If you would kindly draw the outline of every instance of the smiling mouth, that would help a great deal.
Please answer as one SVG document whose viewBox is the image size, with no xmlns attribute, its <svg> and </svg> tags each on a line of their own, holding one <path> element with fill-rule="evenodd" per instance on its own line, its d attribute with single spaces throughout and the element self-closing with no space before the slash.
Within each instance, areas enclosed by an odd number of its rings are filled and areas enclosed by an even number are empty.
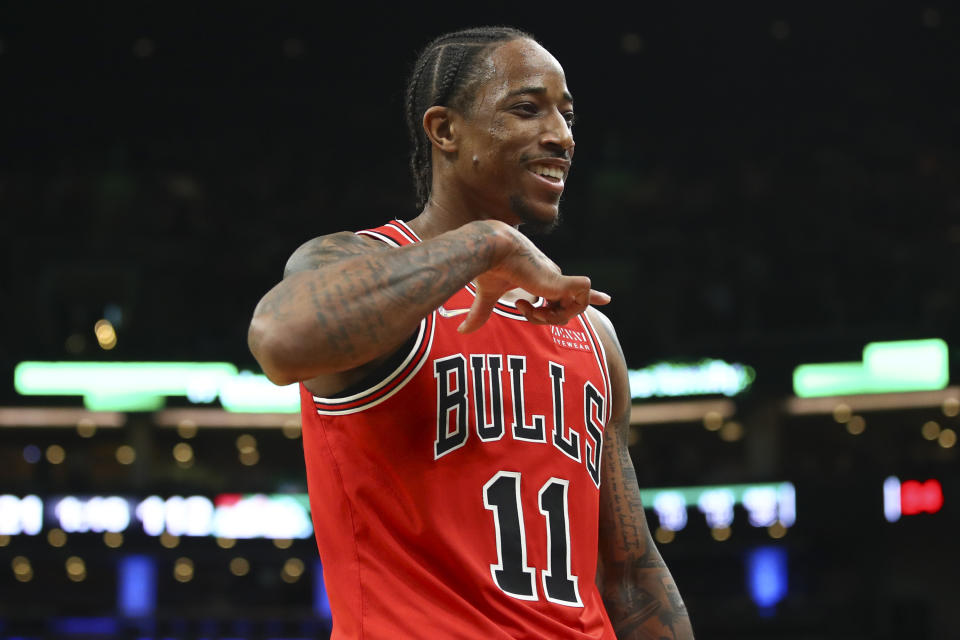
<svg viewBox="0 0 960 640">
<path fill-rule="evenodd" d="M 563 184 L 564 173 L 563 170 L 557 167 L 539 164 L 541 165 L 532 165 L 528 170 L 538 176 L 555 184 Z"/>
</svg>

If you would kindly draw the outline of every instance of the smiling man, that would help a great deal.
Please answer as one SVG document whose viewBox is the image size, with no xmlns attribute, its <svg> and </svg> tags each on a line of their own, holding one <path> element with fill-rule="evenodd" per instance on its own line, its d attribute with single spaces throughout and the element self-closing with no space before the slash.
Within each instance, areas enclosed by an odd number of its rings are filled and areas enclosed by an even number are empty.
<svg viewBox="0 0 960 640">
<path fill-rule="evenodd" d="M 626 367 L 613 328 L 595 306 L 610 302 L 585 276 L 567 276 L 516 229 L 520 225 L 544 231 L 555 226 L 574 151 L 573 102 L 560 63 L 530 36 L 510 28 L 478 28 L 440 36 L 422 51 L 407 86 L 406 115 L 412 144 L 411 161 L 421 213 L 410 221 L 392 220 L 379 228 L 334 234 L 307 241 L 289 258 L 284 279 L 258 303 L 249 331 L 249 346 L 269 378 L 278 384 L 301 383 L 303 435 L 308 483 L 316 533 L 334 620 L 333 638 L 576 638 L 693 638 L 685 607 L 649 533 L 627 445 L 630 401 Z"/>
</svg>

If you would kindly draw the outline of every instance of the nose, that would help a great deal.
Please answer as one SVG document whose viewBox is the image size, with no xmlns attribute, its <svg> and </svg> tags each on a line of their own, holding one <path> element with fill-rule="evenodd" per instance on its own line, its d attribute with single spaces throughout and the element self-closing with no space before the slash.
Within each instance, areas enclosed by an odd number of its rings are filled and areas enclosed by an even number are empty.
<svg viewBox="0 0 960 640">
<path fill-rule="evenodd" d="M 575 145 L 571 126 L 568 123 L 563 113 L 555 109 L 550 117 L 546 118 L 543 131 L 541 137 L 541 144 L 556 152 L 565 152 L 567 155 L 572 156 Z"/>
</svg>

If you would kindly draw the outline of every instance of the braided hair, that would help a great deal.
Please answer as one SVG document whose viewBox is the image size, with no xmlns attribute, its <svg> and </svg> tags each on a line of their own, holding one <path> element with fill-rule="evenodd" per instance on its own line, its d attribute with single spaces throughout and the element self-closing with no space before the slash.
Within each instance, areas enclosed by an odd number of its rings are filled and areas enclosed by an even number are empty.
<svg viewBox="0 0 960 640">
<path fill-rule="evenodd" d="M 430 196 L 432 177 L 432 158 L 431 143 L 423 128 L 422 119 L 426 110 L 433 106 L 449 106 L 464 112 L 475 96 L 479 64 L 490 49 L 499 44 L 518 39 L 534 39 L 531 35 L 510 27 L 480 27 L 461 30 L 441 35 L 429 43 L 419 55 L 408 81 L 405 97 L 405 117 L 411 144 L 410 165 L 416 189 L 417 208 L 422 210 Z"/>
</svg>

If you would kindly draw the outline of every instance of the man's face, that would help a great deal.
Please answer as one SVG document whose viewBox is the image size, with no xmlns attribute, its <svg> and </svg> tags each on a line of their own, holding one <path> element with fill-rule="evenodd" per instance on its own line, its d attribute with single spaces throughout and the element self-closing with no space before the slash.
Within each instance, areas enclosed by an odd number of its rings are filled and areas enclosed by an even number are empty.
<svg viewBox="0 0 960 640">
<path fill-rule="evenodd" d="M 485 78 L 478 89 L 472 107 L 464 117 L 461 142 L 457 159 L 457 172 L 473 200 L 479 201 L 482 211 L 512 224 L 522 223 L 535 230 L 546 231 L 555 226 L 559 218 L 559 203 L 569 171 L 574 149 L 572 131 L 573 105 L 561 66 L 549 52 L 533 41 L 523 39 L 509 42 L 497 47 L 484 63 Z"/>
</svg>

